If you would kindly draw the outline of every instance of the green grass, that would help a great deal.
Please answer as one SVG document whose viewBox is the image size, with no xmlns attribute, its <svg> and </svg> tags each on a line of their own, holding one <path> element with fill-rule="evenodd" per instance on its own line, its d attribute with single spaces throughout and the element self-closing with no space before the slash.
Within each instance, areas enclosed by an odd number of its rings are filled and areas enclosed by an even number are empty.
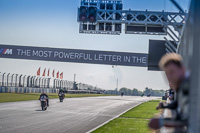
<svg viewBox="0 0 200 133">
<path fill-rule="evenodd" d="M 34 100 L 38 100 L 40 95 L 39 93 L 0 93 L 0 103 L 5 102 L 9 102 L 24 101 Z M 104 96 L 108 96 L 110 95 L 100 94 L 66 94 L 65 98 L 66 97 L 67 98 L 82 97 L 89 97 Z M 56 93 L 52 93 L 48 94 L 48 95 L 50 99 L 57 98 L 58 98 L 58 94 Z"/>
<path fill-rule="evenodd" d="M 155 109 L 158 104 L 161 101 L 159 100 L 151 100 L 153 101 L 146 102 L 138 106 L 123 114 L 118 118 L 115 119 L 111 121 L 110 122 L 94 131 L 93 133 L 148 133 L 152 132 L 148 127 L 147 125 L 149 121 L 150 117 L 151 118 L 160 112 Z"/>
<path fill-rule="evenodd" d="M 125 117 L 136 118 L 140 118 L 147 119 L 152 118 L 155 114 L 159 113 L 159 111 L 155 109 L 157 107 L 159 102 L 161 101 L 159 100 L 154 100 L 141 104 L 138 106 L 134 108 L 122 115 L 119 117 Z"/>
<path fill-rule="evenodd" d="M 147 125 L 148 121 L 149 120 L 143 119 L 131 119 L 121 118 L 117 118 L 115 119 L 104 126 L 94 131 L 93 133 L 148 133 L 149 131 L 149 130 L 146 125 Z"/>
</svg>

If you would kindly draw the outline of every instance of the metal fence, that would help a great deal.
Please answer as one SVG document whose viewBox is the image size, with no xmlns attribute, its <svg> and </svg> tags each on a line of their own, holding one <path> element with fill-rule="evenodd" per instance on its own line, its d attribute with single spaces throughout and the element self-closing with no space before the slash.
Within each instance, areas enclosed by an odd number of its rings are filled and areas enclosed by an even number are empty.
<svg viewBox="0 0 200 133">
<path fill-rule="evenodd" d="M 82 83 L 77 83 L 73 81 L 64 80 L 58 79 L 53 79 L 53 85 L 50 85 L 52 79 L 47 77 L 40 77 L 28 75 L 17 74 L 5 73 L 0 72 L 0 87 L 23 87 L 40 88 L 47 88 L 62 89 L 60 88 L 67 90 L 88 90 L 103 91 L 102 89 L 95 86 L 90 85 Z"/>
</svg>

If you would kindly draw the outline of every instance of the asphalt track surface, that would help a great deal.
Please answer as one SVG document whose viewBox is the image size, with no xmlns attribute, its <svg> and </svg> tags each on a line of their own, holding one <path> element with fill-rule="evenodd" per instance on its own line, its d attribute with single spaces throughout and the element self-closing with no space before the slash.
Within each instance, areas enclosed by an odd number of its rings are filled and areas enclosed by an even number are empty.
<svg viewBox="0 0 200 133">
<path fill-rule="evenodd" d="M 0 103 L 0 133 L 84 133 L 113 118 L 114 117 L 136 105 L 155 98 L 151 97 L 134 97 L 126 96 L 122 97 L 118 96 L 109 96 L 107 97 L 96 97 L 74 98 L 70 98 L 64 99 L 64 103 L 60 103 L 58 99 L 50 99 L 50 107 L 45 111 L 41 111 L 40 102 L 35 100 L 33 101 L 14 102 L 8 103 Z"/>
</svg>

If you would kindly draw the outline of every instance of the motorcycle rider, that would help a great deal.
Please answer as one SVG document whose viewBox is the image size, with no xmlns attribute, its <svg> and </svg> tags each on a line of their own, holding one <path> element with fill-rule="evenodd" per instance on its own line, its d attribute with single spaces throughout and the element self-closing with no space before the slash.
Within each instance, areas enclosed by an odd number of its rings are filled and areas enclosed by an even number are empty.
<svg viewBox="0 0 200 133">
<path fill-rule="evenodd" d="M 49 108 L 49 98 L 47 94 L 43 91 L 44 92 L 40 95 L 39 99 L 40 101 L 41 97 L 45 96 L 47 101 L 47 105 Z"/>
<path fill-rule="evenodd" d="M 58 95 L 58 97 L 60 93 L 63 98 L 64 100 L 65 95 L 63 90 L 61 89 L 60 88 Z"/>
<path fill-rule="evenodd" d="M 124 94 L 124 93 L 122 90 L 121 94 L 121 98 Z"/>
</svg>

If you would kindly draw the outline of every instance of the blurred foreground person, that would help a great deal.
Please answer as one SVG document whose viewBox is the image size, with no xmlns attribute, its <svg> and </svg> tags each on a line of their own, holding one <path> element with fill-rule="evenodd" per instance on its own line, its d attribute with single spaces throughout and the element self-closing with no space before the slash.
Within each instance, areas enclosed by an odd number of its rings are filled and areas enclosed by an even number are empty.
<svg viewBox="0 0 200 133">
<path fill-rule="evenodd" d="M 173 87 L 176 93 L 176 97 L 174 101 L 171 103 L 167 105 L 165 105 L 162 103 L 161 102 L 157 108 L 158 109 L 164 108 L 173 109 L 177 111 L 176 118 L 155 118 L 151 119 L 149 123 L 149 127 L 153 129 L 158 129 L 162 127 L 162 126 L 178 128 L 182 129 L 186 127 L 187 126 L 188 116 L 189 113 L 188 110 L 189 97 L 188 99 L 189 91 L 189 75 L 187 75 L 184 67 L 182 61 L 182 57 L 179 55 L 175 53 L 169 53 L 171 54 L 167 54 L 161 58 L 159 65 L 160 69 L 164 71 L 170 83 L 173 84 Z"/>
</svg>

